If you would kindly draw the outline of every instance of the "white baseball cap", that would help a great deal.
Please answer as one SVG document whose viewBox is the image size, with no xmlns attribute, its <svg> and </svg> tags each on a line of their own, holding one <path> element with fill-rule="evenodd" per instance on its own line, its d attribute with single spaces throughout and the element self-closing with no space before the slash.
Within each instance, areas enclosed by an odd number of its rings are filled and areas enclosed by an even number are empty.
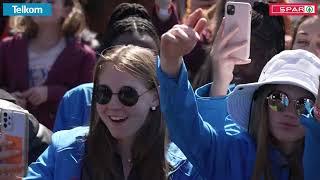
<svg viewBox="0 0 320 180">
<path fill-rule="evenodd" d="M 266 64 L 261 73 L 258 82 L 255 83 L 243 84 L 236 86 L 234 90 L 230 94 L 228 97 L 228 111 L 235 123 L 245 130 L 248 129 L 252 99 L 254 92 L 260 87 L 267 84 L 279 84 L 294 85 L 302 88 L 308 91 L 317 96 L 318 90 L 320 70 L 320 59 L 315 55 L 309 52 L 304 50 L 299 49 L 297 50 L 286 50 L 276 55 Z"/>
</svg>

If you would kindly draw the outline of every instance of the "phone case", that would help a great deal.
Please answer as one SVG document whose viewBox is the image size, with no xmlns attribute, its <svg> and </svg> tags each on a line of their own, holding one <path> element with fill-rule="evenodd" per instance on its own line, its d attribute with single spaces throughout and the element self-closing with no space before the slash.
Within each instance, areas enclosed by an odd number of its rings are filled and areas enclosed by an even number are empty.
<svg viewBox="0 0 320 180">
<path fill-rule="evenodd" d="M 245 41 L 248 41 L 248 45 L 243 48 L 239 49 L 239 50 L 232 53 L 232 57 L 236 57 L 242 59 L 248 59 L 250 56 L 250 48 L 251 26 L 251 13 L 252 9 L 250 4 L 249 3 L 241 2 L 236 2 L 228 1 L 225 6 L 225 21 L 224 34 L 226 34 L 232 31 L 233 31 L 235 26 L 238 25 L 240 29 L 238 33 L 230 40 L 230 43 L 237 43 Z M 229 14 L 227 8 L 230 4 L 234 6 L 234 14 Z"/>
<path fill-rule="evenodd" d="M 28 120 L 25 112 L 18 111 L 7 109 L 1 109 L 0 107 L 0 124 L 1 136 L 0 138 L 4 138 L 5 141 L 9 141 L 13 142 L 12 145 L 8 146 L 2 148 L 2 150 L 18 150 L 22 152 L 22 153 L 16 156 L 6 159 L 2 160 L 1 163 L 12 164 L 22 164 L 24 168 L 11 171 L 9 173 L 13 173 L 19 177 L 23 177 L 25 175 L 27 168 L 28 146 Z"/>
</svg>

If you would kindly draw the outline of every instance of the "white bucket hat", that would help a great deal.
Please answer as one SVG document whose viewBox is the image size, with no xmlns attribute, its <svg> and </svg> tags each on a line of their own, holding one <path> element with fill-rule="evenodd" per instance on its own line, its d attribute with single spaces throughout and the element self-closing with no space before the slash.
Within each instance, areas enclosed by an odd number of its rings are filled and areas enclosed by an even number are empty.
<svg viewBox="0 0 320 180">
<path fill-rule="evenodd" d="M 316 98 L 318 92 L 318 88 L 320 71 L 320 59 L 313 54 L 307 51 L 298 49 L 300 50 L 289 50 L 283 51 L 275 56 L 267 63 L 263 69 L 258 81 L 255 83 L 243 84 L 236 86 L 232 93 L 228 96 L 228 111 L 235 123 L 245 130 L 248 129 L 252 99 L 254 93 L 257 89 L 263 85 L 268 84 L 281 84 L 294 85 L 305 89 L 315 95 Z"/>
</svg>

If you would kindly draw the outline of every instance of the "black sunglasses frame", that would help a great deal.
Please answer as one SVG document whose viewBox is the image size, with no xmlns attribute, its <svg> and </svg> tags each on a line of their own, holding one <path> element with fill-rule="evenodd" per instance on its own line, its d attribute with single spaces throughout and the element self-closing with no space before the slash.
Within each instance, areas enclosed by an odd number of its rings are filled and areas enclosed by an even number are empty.
<svg viewBox="0 0 320 180">
<path fill-rule="evenodd" d="M 110 87 L 107 85 L 100 84 L 95 87 L 95 93 L 96 103 L 101 104 L 99 105 L 104 105 L 108 104 L 111 100 L 113 95 L 117 95 L 119 101 L 124 105 L 129 107 L 133 106 L 137 104 L 139 100 L 139 98 L 154 88 L 149 89 L 140 94 L 138 94 L 137 90 L 134 88 L 130 86 L 125 86 L 121 87 L 118 93 L 113 93 Z"/>
</svg>

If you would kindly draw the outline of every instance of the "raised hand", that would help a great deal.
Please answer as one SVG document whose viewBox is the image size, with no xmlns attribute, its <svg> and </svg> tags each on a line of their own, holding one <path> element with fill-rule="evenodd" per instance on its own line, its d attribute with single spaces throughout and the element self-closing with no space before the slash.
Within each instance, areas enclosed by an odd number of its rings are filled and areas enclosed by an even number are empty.
<svg viewBox="0 0 320 180">
<path fill-rule="evenodd" d="M 236 25 L 230 33 L 224 34 L 223 31 L 225 23 L 225 19 L 223 19 L 218 31 L 215 39 L 213 45 L 212 49 L 210 53 L 211 58 L 213 67 L 213 79 L 212 77 L 214 83 L 212 84 L 211 89 L 210 96 L 222 96 L 226 95 L 228 87 L 233 78 L 233 72 L 235 65 L 239 65 L 251 63 L 251 59 L 241 59 L 232 57 L 232 53 L 240 49 L 245 47 L 249 42 L 244 41 L 244 42 L 235 43 L 229 41 L 235 36 L 236 36 L 239 31 L 239 27 Z"/>
<path fill-rule="evenodd" d="M 198 9 L 190 15 L 187 19 L 184 24 L 176 25 L 166 33 L 162 35 L 161 40 L 160 55 L 161 63 L 161 67 L 164 72 L 171 76 L 177 76 L 180 66 L 182 62 L 182 56 L 183 56 L 191 52 L 200 38 L 199 34 L 205 27 L 207 22 L 205 18 L 203 18 L 203 14 L 201 9 Z"/>
</svg>

